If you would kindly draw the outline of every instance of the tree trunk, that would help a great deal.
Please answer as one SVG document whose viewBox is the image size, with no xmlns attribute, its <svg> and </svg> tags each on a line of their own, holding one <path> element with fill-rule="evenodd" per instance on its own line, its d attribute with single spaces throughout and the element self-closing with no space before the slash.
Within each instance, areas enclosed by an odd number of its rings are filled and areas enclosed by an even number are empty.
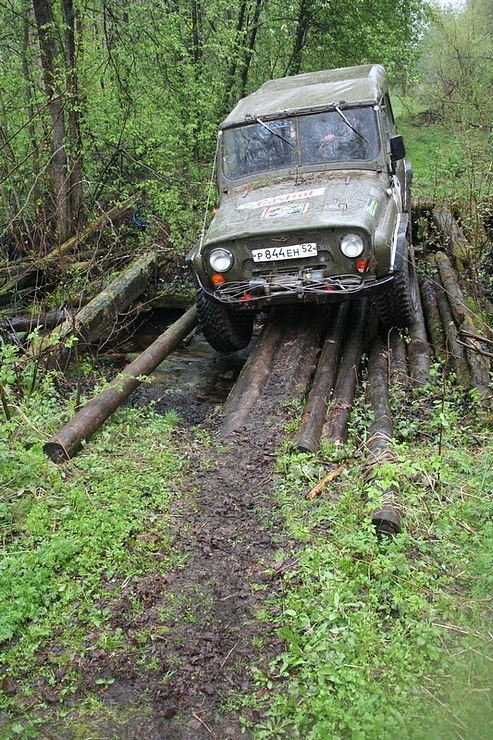
<svg viewBox="0 0 493 740">
<path fill-rule="evenodd" d="M 239 92 L 239 96 L 240 98 L 244 96 L 246 92 L 247 80 L 251 62 L 254 52 L 260 16 L 264 0 L 256 0 L 254 13 L 250 29 L 249 40 L 248 45 L 242 54 L 241 71 L 241 78 Z"/>
<path fill-rule="evenodd" d="M 62 7 L 65 24 L 65 57 L 67 89 L 69 145 L 68 154 L 69 158 L 68 189 L 69 204 L 68 209 L 72 224 L 72 228 L 77 232 L 82 222 L 82 215 L 83 191 L 82 144 L 80 120 L 80 111 L 81 97 L 79 93 L 76 69 L 76 49 L 75 22 L 76 16 L 73 5 L 73 0 L 62 0 Z"/>
<path fill-rule="evenodd" d="M 302 54 L 312 17 L 311 11 L 312 9 L 312 0 L 300 0 L 294 45 L 290 60 L 286 71 L 286 75 L 297 75 L 301 70 Z"/>
<path fill-rule="evenodd" d="M 77 113 L 78 95 L 75 60 L 74 14 L 72 0 L 63 0 L 61 5 L 65 28 L 65 48 L 61 49 L 58 44 L 58 31 L 52 6 L 50 0 L 32 0 L 38 36 L 44 83 L 51 120 L 51 134 L 52 152 L 50 166 L 52 175 L 56 222 L 56 235 L 59 243 L 65 242 L 76 230 L 82 199 L 82 175 L 80 157 L 80 137 L 79 114 Z"/>
<path fill-rule="evenodd" d="M 59 463 L 69 459 L 81 448 L 83 441 L 87 441 L 102 424 L 141 382 L 140 377 L 151 373 L 197 325 L 197 315 L 195 305 L 164 332 L 142 353 L 131 363 L 97 396 L 90 401 L 55 435 L 44 444 L 43 450 L 53 462 Z"/>
</svg>

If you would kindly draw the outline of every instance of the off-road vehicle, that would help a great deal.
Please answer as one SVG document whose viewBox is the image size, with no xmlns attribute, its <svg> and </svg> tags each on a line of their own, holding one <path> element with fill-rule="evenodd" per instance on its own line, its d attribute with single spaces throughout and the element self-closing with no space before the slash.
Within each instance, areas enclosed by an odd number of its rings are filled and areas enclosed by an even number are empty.
<svg viewBox="0 0 493 740">
<path fill-rule="evenodd" d="M 266 82 L 260 89 L 241 100 L 218 129 L 217 180 L 220 201 L 213 220 L 187 258 L 197 279 L 197 314 L 207 341 L 218 351 L 228 352 L 246 347 L 251 337 L 255 312 L 282 304 L 340 301 L 375 293 L 384 324 L 404 327 L 410 323 L 416 306 L 416 291 L 410 241 L 410 165 L 406 163 L 403 139 L 396 131 L 384 67 L 375 64 L 308 73 Z"/>
</svg>

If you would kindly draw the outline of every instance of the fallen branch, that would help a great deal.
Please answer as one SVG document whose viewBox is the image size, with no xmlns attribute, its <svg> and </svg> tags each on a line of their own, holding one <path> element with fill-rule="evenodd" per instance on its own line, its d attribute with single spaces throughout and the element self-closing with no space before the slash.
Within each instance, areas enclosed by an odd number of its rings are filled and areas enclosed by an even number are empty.
<svg viewBox="0 0 493 740">
<path fill-rule="evenodd" d="M 314 500 L 323 490 L 326 486 L 342 473 L 344 469 L 342 465 L 329 473 L 313 488 L 309 492 L 305 497 L 309 500 Z"/>
</svg>

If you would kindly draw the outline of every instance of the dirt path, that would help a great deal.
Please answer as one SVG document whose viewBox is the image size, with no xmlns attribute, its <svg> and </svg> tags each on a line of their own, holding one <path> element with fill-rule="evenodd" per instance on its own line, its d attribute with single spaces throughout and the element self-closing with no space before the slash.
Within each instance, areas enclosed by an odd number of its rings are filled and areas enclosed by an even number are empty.
<svg viewBox="0 0 493 740">
<path fill-rule="evenodd" d="M 194 471 L 184 492 L 181 485 L 173 515 L 172 548 L 183 556 L 184 567 L 165 576 L 154 573 L 127 582 L 112 609 L 111 627 L 125 631 L 130 646 L 140 630 L 151 630 L 155 636 L 148 656 L 156 670 L 150 671 L 136 666 L 130 651 L 114 659 L 110 651 L 99 650 L 79 666 L 87 677 L 87 691 L 107 676 L 113 677 L 104 698 L 117 714 L 133 705 L 136 714 L 124 727 L 98 723 L 97 728 L 100 737 L 193 738 L 244 738 L 237 715 L 224 709 L 229 692 L 251 692 L 251 667 L 273 657 L 281 648 L 277 637 L 256 615 L 276 589 L 284 567 L 277 554 L 295 550 L 296 545 L 286 539 L 281 514 L 276 510 L 274 461 L 285 436 L 284 429 L 292 414 L 293 405 L 304 391 L 316 362 L 318 347 L 309 343 L 303 318 L 293 322 L 276 357 L 261 403 L 255 406 L 244 425 L 223 439 L 216 434 L 222 419 L 213 412 L 203 420 L 215 440 L 211 446 L 200 447 L 186 428 L 177 431 L 177 439 L 187 458 L 187 470 Z M 134 399 L 140 406 L 157 395 L 153 385 L 141 388 Z M 134 602 L 143 603 L 142 614 L 136 624 Z M 196 400 L 188 398 L 198 417 L 202 415 Z M 303 341 L 307 351 L 298 352 Z M 214 406 L 205 402 L 208 412 Z M 143 711 L 142 702 L 149 702 Z"/>
</svg>

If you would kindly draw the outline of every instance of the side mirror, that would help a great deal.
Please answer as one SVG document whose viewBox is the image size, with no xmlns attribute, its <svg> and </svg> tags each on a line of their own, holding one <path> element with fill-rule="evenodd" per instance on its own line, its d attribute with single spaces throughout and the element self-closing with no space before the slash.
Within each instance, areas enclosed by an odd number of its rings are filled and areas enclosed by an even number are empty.
<svg viewBox="0 0 493 740">
<path fill-rule="evenodd" d="M 395 135 L 390 138 L 391 156 L 394 162 L 402 159 L 405 157 L 405 148 L 403 138 L 401 135 Z"/>
</svg>

